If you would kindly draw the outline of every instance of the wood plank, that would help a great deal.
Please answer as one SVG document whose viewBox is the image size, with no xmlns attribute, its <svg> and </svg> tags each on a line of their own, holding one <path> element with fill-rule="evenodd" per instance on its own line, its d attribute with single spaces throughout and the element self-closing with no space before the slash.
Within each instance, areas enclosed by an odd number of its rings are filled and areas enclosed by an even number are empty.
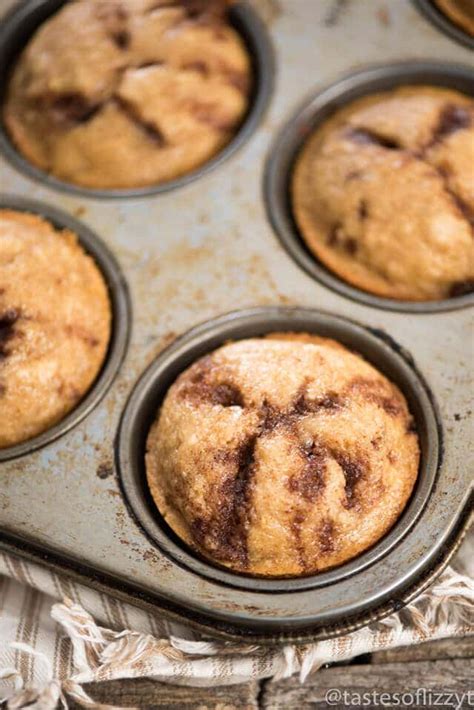
<svg viewBox="0 0 474 710">
<path fill-rule="evenodd" d="M 373 710 L 383 706 L 380 697 L 375 703 L 370 696 L 366 705 L 357 700 L 365 693 L 399 693 L 399 701 L 403 693 L 415 692 L 418 688 L 425 689 L 425 695 L 418 698 L 419 702 L 413 702 L 412 706 L 420 709 L 428 710 L 435 706 L 436 697 L 428 694 L 449 693 L 457 693 L 460 697 L 471 689 L 472 694 L 472 662 L 468 659 L 414 662 L 409 664 L 401 663 L 345 666 L 338 666 L 318 671 L 301 686 L 297 678 L 293 678 L 277 682 L 268 682 L 263 688 L 261 707 L 267 710 L 285 710 L 292 708 L 303 710 L 334 707 L 339 708 L 353 708 L 359 706 Z M 333 693 L 332 697 L 335 703 L 331 705 L 326 702 L 326 693 L 334 688 L 347 695 L 338 700 Z M 392 706 L 396 706 L 395 695 L 393 695 Z M 408 706 L 409 702 L 404 705 L 398 702 L 398 707 Z M 468 707 L 467 701 L 458 707 Z M 444 706 L 456 707 L 456 703 L 449 705 Z"/>
<path fill-rule="evenodd" d="M 427 660 L 435 660 L 461 658 L 474 658 L 474 636 L 470 636 L 463 638 L 451 638 L 428 642 L 412 646 L 408 646 L 376 652 L 371 655 L 371 663 L 386 663 L 407 662 Z"/>
<path fill-rule="evenodd" d="M 329 707 L 324 700 L 325 691 L 333 687 L 360 692 L 377 688 L 396 692 L 402 688 L 405 692 L 418 686 L 441 690 L 444 674 L 454 683 L 451 689 L 455 692 L 465 692 L 462 677 L 464 672 L 469 679 L 470 667 L 460 666 L 440 665 L 440 660 L 459 659 L 469 659 L 474 657 L 474 636 L 461 639 L 448 639 L 374 653 L 370 658 L 370 666 L 367 656 L 362 656 L 352 661 L 353 665 L 339 664 L 319 671 L 302 686 L 296 678 L 281 682 L 265 681 L 261 707 L 283 710 L 294 707 L 303 710 L 307 708 Z M 258 708 L 259 683 L 252 683 L 214 688 L 192 688 L 159 683 L 150 679 L 136 679 L 89 685 L 88 692 L 99 702 L 125 706 L 136 705 L 142 710 L 150 710 L 154 708 L 193 708 L 201 710 L 253 710 Z M 450 675 L 453 667 L 459 670 L 457 674 Z M 432 683 L 438 677 L 439 687 Z M 411 664 L 408 671 L 406 662 Z M 428 663 L 435 658 L 436 663 Z M 294 706 L 285 703 L 294 702 Z"/>
<path fill-rule="evenodd" d="M 122 706 L 133 706 L 138 707 L 142 710 L 154 710 L 158 707 L 162 710 L 190 709 L 197 710 L 257 710 L 258 704 L 259 683 L 255 682 L 238 685 L 207 688 L 185 687 L 162 683 L 146 678 L 140 678 L 105 682 L 89 685 L 84 688 L 96 702 Z M 69 707 L 73 710 L 78 710 L 81 706 L 71 703 Z"/>
</svg>

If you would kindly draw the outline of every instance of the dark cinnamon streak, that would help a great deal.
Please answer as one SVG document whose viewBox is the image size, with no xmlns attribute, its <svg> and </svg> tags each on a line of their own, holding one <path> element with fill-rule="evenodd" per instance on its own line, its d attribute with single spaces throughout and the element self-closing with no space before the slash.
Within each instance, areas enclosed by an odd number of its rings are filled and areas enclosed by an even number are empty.
<svg viewBox="0 0 474 710">
<path fill-rule="evenodd" d="M 116 2 L 110 0 L 105 3 L 98 3 L 96 10 L 96 16 L 103 24 L 106 31 L 110 38 L 118 48 L 124 50 L 129 46 L 131 40 L 131 36 L 127 26 L 129 16 L 127 10 L 120 1 Z"/>
<path fill-rule="evenodd" d="M 389 415 L 395 417 L 402 415 L 404 412 L 404 408 L 403 404 L 395 390 L 390 394 L 382 383 L 377 380 L 363 377 L 355 377 L 347 386 L 348 393 L 353 392 L 357 392 L 361 394 L 365 400 L 373 403 L 382 408 Z"/>
<path fill-rule="evenodd" d="M 347 237 L 343 244 L 343 248 L 352 256 L 356 254 L 358 250 L 358 242 L 355 238 L 351 237 Z"/>
<path fill-rule="evenodd" d="M 245 405 L 244 397 L 239 387 L 228 381 L 213 383 L 211 374 L 213 367 L 211 357 L 206 357 L 194 366 L 194 371 L 191 377 L 191 382 L 184 385 L 181 391 L 181 396 L 186 399 L 196 404 L 206 404 L 219 405 L 225 407 L 239 406 L 243 408 Z"/>
<path fill-rule="evenodd" d="M 372 130 L 361 127 L 352 127 L 347 130 L 346 134 L 349 140 L 361 145 L 375 145 L 390 150 L 400 150 L 402 147 L 398 141 L 389 137 L 380 134 Z"/>
<path fill-rule="evenodd" d="M 9 354 L 9 350 L 8 345 L 14 336 L 15 332 L 14 327 L 20 316 L 19 309 L 11 308 L 0 313 L 0 359 L 6 358 Z"/>
<path fill-rule="evenodd" d="M 40 102 L 46 107 L 49 107 L 57 121 L 65 123 L 77 124 L 84 123 L 91 119 L 102 107 L 103 103 L 93 103 L 84 96 L 78 92 L 70 92 L 57 95 L 44 96 Z"/>
<path fill-rule="evenodd" d="M 367 468 L 367 463 L 352 457 L 345 453 L 337 450 L 332 450 L 332 455 L 341 468 L 345 477 L 345 489 L 346 499 L 345 506 L 348 508 L 354 508 L 358 503 L 356 495 L 356 490 L 358 482 L 362 479 L 364 472 Z"/>
<path fill-rule="evenodd" d="M 119 96 L 115 96 L 114 98 L 118 107 L 123 111 L 128 118 L 137 128 L 141 130 L 144 135 L 160 147 L 164 147 L 166 144 L 166 140 L 164 135 L 160 129 L 153 123 L 143 118 L 133 104 Z"/>
<path fill-rule="evenodd" d="M 361 199 L 359 203 L 358 210 L 358 215 L 360 220 L 363 221 L 369 216 L 368 204 L 366 200 L 365 199 Z"/>
<path fill-rule="evenodd" d="M 351 255 L 355 255 L 358 250 L 358 240 L 355 238 L 346 234 L 342 225 L 338 223 L 332 226 L 329 231 L 326 242 L 329 246 L 342 249 Z"/>
<path fill-rule="evenodd" d="M 307 502 L 314 502 L 320 493 L 324 490 L 327 455 L 327 450 L 313 442 L 309 447 L 301 446 L 300 449 L 304 464 L 302 470 L 296 475 L 289 478 L 288 487 L 291 492 L 300 494 Z"/>
<path fill-rule="evenodd" d="M 257 436 L 252 436 L 246 441 L 242 443 L 232 457 L 232 465 L 236 470 L 223 481 L 215 514 L 208 519 L 198 518 L 193 521 L 191 528 L 196 541 L 205 549 L 211 550 L 216 558 L 225 561 L 237 562 L 244 567 L 248 565 L 248 554 L 247 543 L 248 523 L 250 515 L 251 487 L 255 466 L 255 449 L 257 441 Z"/>
<path fill-rule="evenodd" d="M 433 137 L 429 145 L 431 146 L 456 132 L 470 127 L 472 122 L 472 116 L 470 111 L 466 108 L 462 106 L 457 106 L 453 104 L 448 104 L 442 111 L 439 118 L 439 122 L 433 133 Z"/>
<path fill-rule="evenodd" d="M 446 166 L 442 167 L 435 167 L 434 169 L 442 180 L 444 189 L 451 199 L 460 216 L 467 220 L 474 234 L 474 211 L 455 191 L 449 183 L 450 175 L 449 168 Z"/>
<path fill-rule="evenodd" d="M 224 407 L 228 407 L 237 406 L 243 408 L 244 406 L 244 400 L 241 392 L 238 387 L 228 383 L 222 383 L 213 388 L 209 393 L 210 401 L 214 404 L 218 404 Z"/>
<path fill-rule="evenodd" d="M 340 409 L 344 406 L 344 401 L 336 392 L 328 392 L 321 397 L 313 399 L 309 398 L 306 391 L 304 390 L 298 394 L 293 406 L 294 413 L 300 416 L 319 412 L 323 410 L 326 412 L 334 412 Z"/>
<path fill-rule="evenodd" d="M 131 40 L 131 36 L 129 31 L 124 29 L 111 33 L 111 37 L 114 42 L 118 48 L 123 50 L 127 48 L 130 44 Z"/>
</svg>

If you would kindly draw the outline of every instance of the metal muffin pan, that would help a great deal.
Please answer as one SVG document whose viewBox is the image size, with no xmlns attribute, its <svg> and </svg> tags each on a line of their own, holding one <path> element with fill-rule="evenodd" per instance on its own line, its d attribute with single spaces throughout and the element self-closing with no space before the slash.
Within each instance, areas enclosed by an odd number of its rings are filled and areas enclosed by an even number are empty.
<svg viewBox="0 0 474 710">
<path fill-rule="evenodd" d="M 44 177 L 33 177 L 0 153 L 0 184 L 7 192 L 38 200 L 81 219 L 118 258 L 133 301 L 133 326 L 125 360 L 99 405 L 66 433 L 36 451 L 0 463 L 0 546 L 70 575 L 88 585 L 189 624 L 211 635 L 274 644 L 289 640 L 302 642 L 342 634 L 399 608 L 421 590 L 446 563 L 462 537 L 472 505 L 472 470 L 468 469 L 471 426 L 467 338 L 472 316 L 471 309 L 407 314 L 351 298 L 301 270 L 277 241 L 261 195 L 265 166 L 277 134 L 303 96 L 368 61 L 393 63 L 413 54 L 414 45 L 422 56 L 437 56 L 439 61 L 467 64 L 470 54 L 431 27 L 408 2 L 390 4 L 390 23 L 380 21 L 372 0 L 341 4 L 326 0 L 282 0 L 268 25 L 280 71 L 269 112 L 242 149 L 193 182 L 159 195 L 96 200 L 93 193 L 65 191 Z M 166 382 L 192 358 L 227 339 L 289 327 L 335 334 L 394 377 L 407 394 L 422 437 L 423 459 L 420 480 L 404 516 L 380 543 L 354 561 L 321 575 L 294 580 L 264 580 L 233 574 L 198 558 L 168 532 L 146 498 L 138 452 Z"/>
<path fill-rule="evenodd" d="M 343 295 L 375 307 L 421 314 L 440 311 L 447 311 L 474 304 L 474 292 L 439 301 L 411 302 L 376 296 L 349 284 L 325 267 L 309 249 L 302 238 L 293 217 L 290 193 L 290 185 L 295 159 L 311 133 L 335 111 L 342 106 L 366 95 L 389 90 L 401 85 L 433 85 L 450 88 L 474 96 L 474 69 L 468 66 L 436 61 L 406 62 L 375 66 L 344 76 L 307 99 L 279 134 L 270 152 L 265 175 L 265 198 L 269 217 L 282 244 L 294 260 L 309 274 Z"/>
<path fill-rule="evenodd" d="M 129 330 L 131 319 L 131 307 L 126 282 L 115 257 L 94 233 L 86 226 L 63 211 L 41 202 L 16 196 L 0 194 L 0 209 L 11 209 L 36 214 L 47 219 L 56 229 L 68 229 L 76 234 L 81 245 L 88 254 L 93 257 L 107 284 L 112 313 L 112 324 L 110 341 L 103 365 L 94 383 L 79 404 L 57 424 L 44 432 L 26 441 L 11 447 L 0 449 L 0 462 L 26 455 L 44 446 L 65 434 L 80 422 L 96 407 L 111 385 L 119 369 L 125 355 L 129 338 Z"/>
<path fill-rule="evenodd" d="M 425 17 L 439 30 L 447 36 L 474 51 L 474 37 L 471 36 L 449 18 L 441 9 L 437 7 L 433 0 L 413 0 L 414 4 Z"/>
<path fill-rule="evenodd" d="M 125 409 L 117 438 L 117 467 L 126 498 L 137 520 L 155 543 L 167 554 L 178 562 L 201 575 L 222 583 L 249 590 L 273 592 L 288 592 L 325 586 L 357 573 L 389 552 L 408 532 L 422 512 L 433 486 L 441 456 L 441 431 L 428 390 L 410 362 L 397 345 L 387 337 L 370 331 L 351 321 L 316 310 L 267 307 L 248 311 L 239 311 L 219 317 L 194 328 L 160 354 L 144 374 L 134 389 Z M 308 332 L 335 339 L 361 354 L 401 388 L 408 401 L 416 423 L 422 452 L 419 476 L 414 493 L 402 516 L 392 530 L 370 550 L 355 559 L 332 570 L 314 575 L 297 578 L 266 579 L 237 574 L 214 565 L 195 554 L 176 537 L 158 512 L 148 490 L 144 462 L 144 454 L 147 434 L 170 385 L 183 370 L 196 360 L 228 341 L 261 336 L 274 331 Z"/>
<path fill-rule="evenodd" d="M 0 149 L 8 160 L 17 168 L 33 178 L 49 184 L 53 188 L 84 196 L 94 196 L 98 198 L 120 198 L 145 196 L 169 191 L 195 180 L 219 165 L 240 148 L 254 131 L 263 117 L 272 93 L 274 70 L 274 60 L 272 46 L 264 24 L 257 13 L 246 3 L 240 3 L 230 10 L 231 23 L 244 40 L 252 60 L 254 85 L 250 100 L 249 108 L 238 131 L 229 143 L 217 154 L 199 168 L 179 178 L 159 184 L 133 189 L 114 189 L 106 190 L 81 187 L 49 175 L 32 164 L 19 153 L 12 142 L 2 121 L 0 121 Z M 40 25 L 59 10 L 68 0 L 22 0 L 11 9 L 3 20 L 0 30 L 0 97 L 4 97 L 12 67 L 22 49 Z"/>
</svg>

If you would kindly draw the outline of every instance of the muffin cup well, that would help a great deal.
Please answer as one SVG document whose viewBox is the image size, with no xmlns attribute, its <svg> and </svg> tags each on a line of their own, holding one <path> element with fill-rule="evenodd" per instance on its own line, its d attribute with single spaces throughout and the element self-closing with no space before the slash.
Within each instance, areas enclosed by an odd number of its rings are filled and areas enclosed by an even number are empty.
<svg viewBox="0 0 474 710">
<path fill-rule="evenodd" d="M 420 314 L 453 310 L 474 304 L 474 294 L 467 294 L 447 299 L 434 301 L 412 302 L 380 297 L 352 286 L 327 269 L 310 251 L 301 236 L 293 216 L 290 193 L 290 182 L 296 156 L 312 132 L 334 112 L 343 106 L 363 96 L 408 84 L 429 84 L 454 89 L 474 96 L 474 71 L 469 66 L 432 61 L 418 61 L 374 66 L 342 77 L 336 82 L 319 91 L 304 102 L 281 131 L 270 150 L 264 176 L 264 192 L 268 216 L 279 240 L 292 258 L 311 276 L 345 297 L 361 302 L 367 305 L 394 311 L 402 311 Z"/>
<path fill-rule="evenodd" d="M 109 346 L 101 369 L 95 381 L 78 405 L 55 425 L 38 435 L 16 445 L 0 449 L 0 463 L 15 458 L 28 454 L 59 438 L 74 427 L 92 411 L 104 396 L 112 383 L 124 358 L 128 343 L 131 318 L 131 309 L 127 286 L 119 266 L 114 257 L 98 237 L 86 226 L 69 215 L 44 203 L 16 196 L 2 195 L 0 199 L 0 209 L 9 209 L 35 214 L 46 219 L 59 229 L 68 229 L 77 235 L 79 242 L 84 249 L 95 261 L 106 283 L 111 303 L 112 325 Z"/>
<path fill-rule="evenodd" d="M 29 177 L 39 181 L 54 189 L 86 197 L 99 198 L 136 198 L 167 192 L 187 184 L 199 178 L 221 164 L 241 147 L 257 127 L 265 112 L 272 94 L 275 70 L 273 48 L 266 28 L 259 16 L 244 0 L 240 0 L 230 11 L 231 24 L 244 40 L 252 60 L 254 87 L 250 98 L 248 111 L 235 135 L 223 149 L 199 168 L 179 178 L 159 184 L 129 189 L 96 189 L 84 187 L 59 179 L 36 167 L 20 154 L 12 142 L 4 125 L 2 116 L 0 118 L 0 150 L 12 165 Z M 2 21 L 0 29 L 0 102 L 3 106 L 5 94 L 12 68 L 21 51 L 39 26 L 62 7 L 66 0 L 22 0 Z"/>
<path fill-rule="evenodd" d="M 433 0 L 412 0 L 415 6 L 436 28 L 452 39 L 469 48 L 474 51 L 474 37 L 472 37 L 460 27 L 453 22 L 441 9 L 437 7 Z"/>
<path fill-rule="evenodd" d="M 220 583 L 260 592 L 296 591 L 326 585 L 357 573 L 390 551 L 415 523 L 426 503 L 435 480 L 441 457 L 441 432 L 435 407 L 426 386 L 410 358 L 386 335 L 337 316 L 310 309 L 269 307 L 233 312 L 195 327 L 162 352 L 141 377 L 131 395 L 123 413 L 116 440 L 116 457 L 120 480 L 126 500 L 137 522 L 163 552 L 191 570 Z M 219 347 L 226 341 L 260 336 L 276 331 L 295 331 L 308 332 L 335 339 L 361 354 L 399 387 L 406 397 L 416 424 L 420 441 L 421 457 L 419 476 L 409 503 L 394 527 L 369 550 L 352 560 L 334 569 L 306 577 L 269 579 L 235 573 L 200 557 L 176 536 L 163 519 L 151 497 L 146 480 L 145 461 L 146 438 L 168 388 L 180 373 L 197 359 Z"/>
</svg>

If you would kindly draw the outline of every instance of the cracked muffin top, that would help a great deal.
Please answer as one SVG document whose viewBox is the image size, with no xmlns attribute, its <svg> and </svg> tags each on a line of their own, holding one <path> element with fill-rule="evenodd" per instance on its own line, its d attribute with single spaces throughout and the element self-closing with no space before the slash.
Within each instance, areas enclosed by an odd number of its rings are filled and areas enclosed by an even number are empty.
<svg viewBox="0 0 474 710">
<path fill-rule="evenodd" d="M 135 188 L 168 181 L 194 170 L 212 157 L 229 142 L 245 116 L 251 88 L 250 60 L 243 41 L 226 20 L 228 0 L 77 0 L 70 2 L 39 28 L 22 53 L 12 75 L 4 108 L 4 121 L 11 138 L 21 154 L 36 166 L 62 180 L 95 189 Z"/>
<path fill-rule="evenodd" d="M 455 24 L 472 37 L 474 37 L 474 4 L 473 0 L 435 0 L 435 3 L 442 12 Z"/>
<path fill-rule="evenodd" d="M 384 297 L 414 301 L 438 300 L 471 292 L 474 288 L 474 103 L 470 97 L 448 89 L 425 86 L 404 87 L 359 99 L 338 111 L 311 134 L 298 156 L 291 183 L 293 211 L 302 238 L 325 266 L 354 286 Z"/>
<path fill-rule="evenodd" d="M 58 231 L 50 223 L 35 215 L 8 210 L 0 210 L 0 448 L 15 445 L 41 433 L 57 423 L 78 404 L 99 373 L 106 353 L 110 335 L 111 311 L 107 289 L 102 276 L 94 262 L 83 250 L 74 234 L 66 230 Z"/>
<path fill-rule="evenodd" d="M 170 388 L 148 436 L 146 458 L 147 477 L 154 501 L 170 527 L 188 544 L 212 561 L 238 572 L 264 576 L 299 576 L 323 570 L 348 561 L 377 542 L 394 524 L 407 503 L 417 477 L 419 461 L 418 439 L 405 399 L 396 386 L 364 360 L 335 341 L 306 334 L 276 333 L 266 337 L 228 343 L 185 370 Z"/>
</svg>

